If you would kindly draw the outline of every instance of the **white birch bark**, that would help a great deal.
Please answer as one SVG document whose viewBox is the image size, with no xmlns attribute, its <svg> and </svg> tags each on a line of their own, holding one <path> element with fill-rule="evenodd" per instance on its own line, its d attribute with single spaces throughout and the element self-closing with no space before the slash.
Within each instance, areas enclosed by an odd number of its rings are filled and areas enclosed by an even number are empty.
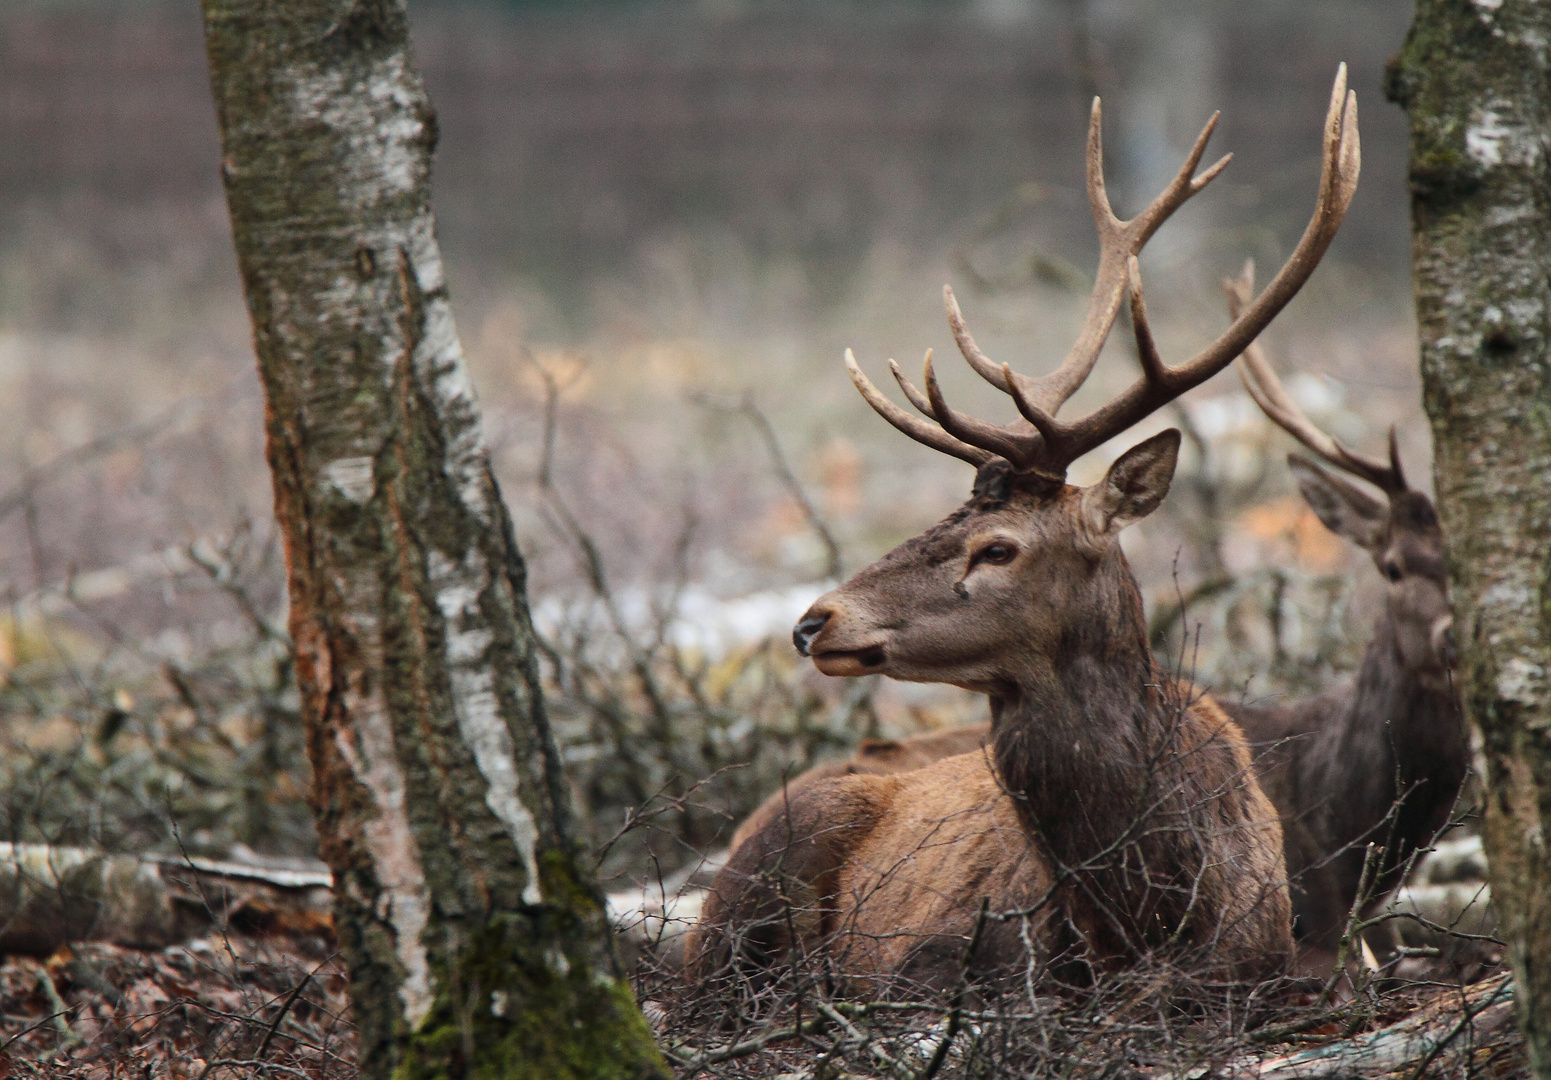
<svg viewBox="0 0 1551 1080">
<path fill-rule="evenodd" d="M 207 45 L 223 146 L 223 172 L 267 405 L 268 453 L 288 563 L 291 625 L 303 695 L 321 850 L 335 877 L 335 924 L 350 967 L 363 1077 L 491 1070 L 488 1075 L 655 1076 L 665 1071 L 614 957 L 604 908 L 573 847 L 566 791 L 543 710 L 519 556 L 487 459 L 434 235 L 428 183 L 436 123 L 409 48 L 405 0 L 204 0 Z"/>
</svg>

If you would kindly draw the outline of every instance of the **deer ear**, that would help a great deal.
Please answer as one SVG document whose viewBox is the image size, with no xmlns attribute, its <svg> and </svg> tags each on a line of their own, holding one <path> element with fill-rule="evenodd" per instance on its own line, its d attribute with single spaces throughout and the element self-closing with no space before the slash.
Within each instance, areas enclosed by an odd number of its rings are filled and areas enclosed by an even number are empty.
<svg viewBox="0 0 1551 1080">
<path fill-rule="evenodd" d="M 1371 552 L 1379 542 L 1389 515 L 1389 506 L 1350 483 L 1327 472 L 1312 461 L 1298 454 L 1288 454 L 1288 464 L 1306 501 L 1326 527 Z"/>
<path fill-rule="evenodd" d="M 1113 535 L 1128 525 L 1145 517 L 1156 509 L 1168 492 L 1176 466 L 1181 439 L 1180 431 L 1171 428 L 1131 448 L 1113 463 L 1102 481 L 1084 490 L 1081 500 L 1084 521 L 1096 535 Z"/>
</svg>

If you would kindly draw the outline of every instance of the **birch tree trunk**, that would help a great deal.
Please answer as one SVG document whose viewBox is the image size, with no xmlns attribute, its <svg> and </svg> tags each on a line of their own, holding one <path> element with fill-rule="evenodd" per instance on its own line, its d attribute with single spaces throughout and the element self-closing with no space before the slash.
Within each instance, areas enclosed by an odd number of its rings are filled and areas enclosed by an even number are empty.
<svg viewBox="0 0 1551 1080">
<path fill-rule="evenodd" d="M 334 876 L 336 933 L 348 962 L 362 1076 L 653 1077 L 667 1074 L 616 960 L 603 905 L 574 845 L 567 791 L 543 709 L 520 559 L 507 514 L 489 469 L 433 232 L 428 183 L 436 122 L 410 52 L 405 0 L 203 0 L 207 48 L 223 149 L 224 180 L 267 405 L 267 450 L 288 562 L 290 618 L 303 697 L 321 851 Z"/>
<path fill-rule="evenodd" d="M 1415 24 L 1390 73 L 1389 94 L 1410 113 L 1414 269 L 1425 405 L 1433 426 L 1438 501 L 1449 553 L 1464 705 L 1482 740 L 1477 766 L 1487 792 L 1484 839 L 1491 866 L 1492 889 L 1515 974 L 1520 1021 L 1537 1075 L 1551 1078 L 1551 861 L 1547 847 L 1551 813 L 1551 395 L 1551 160 L 1551 68 L 1551 5 L 1533 0 L 1417 0 Z"/>
</svg>

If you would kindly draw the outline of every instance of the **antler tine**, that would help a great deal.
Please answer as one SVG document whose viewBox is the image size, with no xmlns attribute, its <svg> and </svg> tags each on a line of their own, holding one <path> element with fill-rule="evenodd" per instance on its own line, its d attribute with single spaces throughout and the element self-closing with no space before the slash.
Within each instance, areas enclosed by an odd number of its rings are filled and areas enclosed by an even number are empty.
<svg viewBox="0 0 1551 1080">
<path fill-rule="evenodd" d="M 1220 112 L 1214 112 L 1203 127 L 1185 161 L 1170 184 L 1140 213 L 1127 224 L 1137 229 L 1137 249 L 1141 247 L 1171 214 L 1219 175 L 1232 159 L 1232 153 L 1226 154 L 1198 176 L 1194 173 L 1203 155 L 1208 142 L 1220 119 Z"/>
<path fill-rule="evenodd" d="M 1039 438 L 1031 433 L 1017 433 L 957 412 L 947 405 L 935 376 L 931 353 L 927 352 L 924 362 L 924 380 L 928 399 L 934 416 L 948 434 L 965 443 L 988 451 L 1007 460 L 1020 469 L 1029 468 L 1041 444 Z"/>
<path fill-rule="evenodd" d="M 1227 154 L 1199 175 L 1195 173 L 1221 114 L 1216 113 L 1206 122 L 1173 180 L 1149 205 L 1129 221 L 1118 220 L 1109 201 L 1103 173 L 1102 112 L 1100 100 L 1095 98 L 1091 112 L 1086 158 L 1088 198 L 1101 244 L 1099 264 L 1084 323 L 1077 340 L 1056 370 L 1036 378 L 1010 373 L 1024 400 L 1052 418 L 1088 377 L 1117 319 L 1126 290 L 1129 260 L 1134 257 L 1169 216 L 1222 172 L 1233 156 Z M 1001 372 L 978 351 L 964 329 L 955 305 L 950 311 L 950 322 L 967 360 L 992 384 L 1010 393 Z"/>
<path fill-rule="evenodd" d="M 1404 478 L 1399 468 L 1398 449 L 1391 429 L 1391 462 L 1388 466 L 1382 461 L 1351 451 L 1315 425 L 1299 407 L 1276 375 L 1258 341 L 1251 343 L 1238 358 L 1237 367 L 1246 389 L 1267 417 L 1329 464 L 1369 482 L 1391 494 L 1406 490 Z M 1231 317 L 1236 319 L 1253 294 L 1254 264 L 1249 260 L 1239 278 L 1222 281 Z"/>
<path fill-rule="evenodd" d="M 903 392 L 912 405 L 925 416 L 933 420 L 937 419 L 929 401 L 908 379 L 894 360 L 890 357 L 888 364 L 892 374 Z M 928 348 L 923 363 L 930 361 L 932 350 Z"/>
<path fill-rule="evenodd" d="M 977 467 L 984 464 L 994 456 L 991 452 L 966 444 L 943 430 L 911 415 L 898 407 L 877 389 L 860 369 L 851 350 L 845 351 L 845 363 L 853 383 L 868 403 L 876 412 L 900 431 L 918 442 L 965 461 Z"/>
<path fill-rule="evenodd" d="M 1302 287 L 1326 251 L 1355 193 L 1360 163 L 1355 94 L 1346 90 L 1346 66 L 1340 65 L 1325 123 L 1320 187 L 1313 214 L 1295 250 L 1264 292 L 1253 301 L 1220 337 L 1195 357 L 1176 368 L 1144 367 L 1143 376 L 1122 395 L 1080 421 L 1056 426 L 1057 439 L 1046 437 L 1048 454 L 1067 463 L 1115 436 L 1170 401 L 1219 372 L 1241 353 Z M 1139 279 L 1133 290 L 1134 310 L 1140 299 Z M 1126 280 L 1132 275 L 1127 257 Z M 1127 224 L 1135 227 L 1142 215 Z"/>
<path fill-rule="evenodd" d="M 1113 211 L 1107 193 L 1103 169 L 1102 112 L 1101 97 L 1095 96 L 1090 109 L 1090 123 L 1085 149 L 1085 168 L 1086 192 L 1097 231 L 1102 236 L 1119 228 L 1123 225 Z"/>
<path fill-rule="evenodd" d="M 1392 424 L 1389 433 L 1388 446 L 1390 462 L 1390 469 L 1394 475 L 1399 491 L 1408 490 L 1399 454 L 1398 439 L 1396 427 Z"/>
<path fill-rule="evenodd" d="M 866 379 L 847 350 L 847 367 L 857 388 L 880 415 L 918 441 L 978 465 L 993 457 L 1004 457 L 1020 470 L 1059 474 L 1068 464 L 1221 370 L 1252 345 L 1259 333 L 1302 287 L 1325 253 L 1354 196 L 1360 168 L 1356 97 L 1346 87 L 1346 65 L 1339 66 L 1324 127 L 1320 185 L 1313 214 L 1293 253 L 1258 299 L 1249 300 L 1252 285 L 1247 278 L 1244 297 L 1229 329 L 1195 357 L 1175 369 L 1164 365 L 1150 331 L 1137 256 L 1144 243 L 1177 208 L 1218 176 L 1232 158 L 1228 154 L 1199 175 L 1195 173 L 1219 116 L 1209 119 L 1174 179 L 1142 212 L 1124 223 L 1115 217 L 1104 186 L 1101 104 L 1094 99 L 1087 148 L 1087 190 L 1101 244 L 1100 262 L 1082 331 L 1058 369 L 1038 378 L 1020 375 L 986 357 L 975 344 L 950 287 L 944 289 L 944 299 L 950 325 L 963 357 L 982 378 L 1011 395 L 1033 432 L 992 425 L 955 412 L 947 404 L 935 379 L 930 350 L 925 358 L 925 398 L 890 361 L 895 376 L 912 405 L 941 426 L 920 420 L 894 405 Z M 1143 373 L 1122 395 L 1078 422 L 1062 424 L 1054 416 L 1088 376 L 1117 318 L 1122 297 L 1128 295 Z M 1278 385 L 1255 378 L 1253 368 L 1245 384 L 1274 418 L 1301 416 Z M 1306 427 L 1359 469 L 1362 462 L 1304 420 Z M 1393 483 L 1399 482 L 1398 457 L 1392 450 Z"/>
<path fill-rule="evenodd" d="M 1134 256 L 1128 260 L 1127 269 L 1128 295 L 1133 328 L 1133 335 L 1137 346 L 1139 361 L 1145 376 L 1156 381 L 1167 377 L 1167 370 L 1152 334 L 1146 309 L 1138 259 Z"/>
<path fill-rule="evenodd" d="M 992 361 L 979 349 L 969 331 L 951 286 L 945 284 L 943 290 L 945 308 L 950 329 L 966 362 L 984 379 L 999 390 L 1011 393 L 1005 372 L 1006 365 L 998 365 Z"/>
</svg>

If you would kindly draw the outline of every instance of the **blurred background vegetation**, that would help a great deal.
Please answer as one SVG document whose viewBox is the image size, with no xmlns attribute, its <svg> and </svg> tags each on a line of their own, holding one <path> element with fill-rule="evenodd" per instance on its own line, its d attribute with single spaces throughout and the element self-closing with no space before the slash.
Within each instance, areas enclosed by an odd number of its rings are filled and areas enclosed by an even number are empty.
<svg viewBox="0 0 1551 1080">
<path fill-rule="evenodd" d="M 1346 224 L 1313 282 L 1269 331 L 1269 348 L 1307 411 L 1345 440 L 1373 450 L 1394 423 L 1413 482 L 1428 483 L 1408 279 L 1404 117 L 1378 89 L 1411 15 L 1408 0 L 1005 0 L 836 2 L 411 3 L 418 52 L 440 119 L 435 206 L 461 331 L 483 407 L 497 473 L 518 523 L 571 775 L 598 842 L 640 825 L 609 849 L 609 873 L 669 872 L 717 841 L 784 774 L 861 738 L 980 718 L 982 702 L 940 687 L 832 683 L 797 661 L 786 634 L 835 565 L 849 572 L 950 511 L 968 492 L 968 470 L 895 434 L 856 397 L 839 361 L 848 345 L 877 379 L 891 354 L 910 367 L 927 346 L 952 356 L 939 290 L 952 282 L 985 351 L 1030 372 L 1057 361 L 1080 323 L 1095 254 L 1080 158 L 1090 97 L 1104 97 L 1110 190 L 1120 213 L 1134 212 L 1167 180 L 1212 109 L 1224 111 L 1212 149 L 1236 154 L 1228 173 L 1168 224 L 1142 259 L 1156 333 L 1168 358 L 1193 352 L 1227 324 L 1218 282 L 1251 256 L 1270 269 L 1289 252 L 1312 206 L 1323 107 L 1337 63 L 1346 60 L 1363 109 L 1364 179 Z M 305 762 L 285 639 L 283 568 L 273 539 L 258 390 L 219 180 L 219 156 L 194 0 L 14 0 L 0 7 L 0 727 L 0 839 L 91 842 L 117 849 L 302 856 L 312 851 Z M 1281 460 L 1287 445 L 1226 374 L 1124 441 L 1183 422 L 1190 450 L 1165 510 L 1126 540 L 1169 662 L 1228 696 L 1300 694 L 1350 669 L 1366 640 L 1379 577 L 1302 507 Z M 1005 421 L 1011 404 L 954 362 L 942 364 L 950 399 Z M 1116 391 L 1136 370 L 1124 331 L 1071 411 Z M 1072 471 L 1087 483 L 1108 463 L 1103 449 Z"/>
</svg>

